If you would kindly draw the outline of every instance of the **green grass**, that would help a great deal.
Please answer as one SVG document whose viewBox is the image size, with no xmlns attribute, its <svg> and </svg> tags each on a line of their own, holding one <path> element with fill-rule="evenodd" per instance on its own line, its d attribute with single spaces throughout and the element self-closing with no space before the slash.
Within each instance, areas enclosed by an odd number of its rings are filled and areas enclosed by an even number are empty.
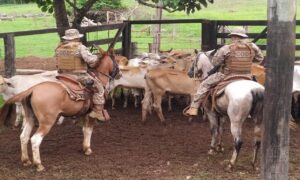
<svg viewBox="0 0 300 180">
<path fill-rule="evenodd" d="M 267 19 L 267 1 L 257 0 L 215 0 L 215 4 L 209 4 L 207 8 L 203 8 L 202 10 L 189 15 L 184 12 L 169 13 L 165 11 L 163 13 L 163 19 L 183 19 L 198 18 L 224 20 L 263 20 Z M 161 49 L 166 50 L 171 48 L 178 49 L 192 49 L 200 47 L 201 27 L 199 24 L 180 24 L 176 25 L 163 25 L 162 28 L 164 31 L 162 34 L 162 44 Z M 56 33 L 50 33 L 52 34 L 25 36 L 16 38 L 16 57 L 32 56 L 49 57 L 53 56 L 54 50 L 59 41 Z M 55 27 L 55 21 L 52 15 L 37 18 L 18 18 L 13 21 L 0 21 L 0 32 L 10 32 L 27 30 L 42 29 Z M 36 14 L 41 13 L 40 9 L 34 4 L 24 4 L 22 5 L 0 5 L 0 13 L 5 13 L 9 15 Z M 152 36 L 144 32 L 139 31 L 147 26 L 137 25 L 133 27 L 132 40 L 134 42 L 138 42 L 138 48 L 142 51 L 148 51 L 148 43 L 152 43 Z M 155 9 L 145 7 L 140 5 L 131 19 L 135 20 L 140 19 L 151 19 L 155 13 Z M 88 36 L 88 40 L 93 40 L 103 38 L 113 37 L 115 32 L 110 30 L 109 34 L 106 32 L 90 33 Z M 121 2 L 128 8 L 136 7 L 137 3 L 135 0 L 125 0 Z M 1 38 L 0 43 L 0 59 L 4 59 L 4 51 L 3 42 Z M 265 27 L 250 27 L 249 32 L 260 32 Z M 265 40 L 260 40 L 257 44 L 265 44 Z M 297 4 L 298 10 L 300 6 L 300 1 Z M 298 20 L 300 17 L 300 13 L 297 13 Z M 122 45 L 118 42 L 117 48 Z M 300 32 L 300 28 L 296 28 L 298 32 Z M 171 35 L 175 32 L 175 36 Z M 105 48 L 108 46 L 103 46 L 101 47 Z"/>
</svg>

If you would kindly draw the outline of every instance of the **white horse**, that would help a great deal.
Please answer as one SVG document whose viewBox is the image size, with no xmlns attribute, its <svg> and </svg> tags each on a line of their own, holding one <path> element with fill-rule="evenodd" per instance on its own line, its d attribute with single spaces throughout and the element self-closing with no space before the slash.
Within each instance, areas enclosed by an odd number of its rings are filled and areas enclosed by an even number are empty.
<svg viewBox="0 0 300 180">
<path fill-rule="evenodd" d="M 257 154 L 260 147 L 261 141 L 261 133 L 262 111 L 264 87 L 258 83 L 250 80 L 239 80 L 228 84 L 225 88 L 224 93 L 216 99 L 216 105 L 218 112 L 210 107 L 206 106 L 204 108 L 210 122 L 210 126 L 212 138 L 211 145 L 210 149 L 208 153 L 212 154 L 217 151 L 223 151 L 222 144 L 222 139 L 223 125 L 225 120 L 229 119 L 231 124 L 230 128 L 234 143 L 234 147 L 233 154 L 229 163 L 227 170 L 232 170 L 236 162 L 243 142 L 242 139 L 242 125 L 245 120 L 250 116 L 254 121 L 255 125 L 254 132 L 254 139 L 255 143 L 254 154 L 252 162 L 253 167 L 255 167 L 255 163 L 257 158 Z M 207 55 L 203 53 L 199 53 L 194 61 L 190 71 L 196 74 L 200 73 L 201 78 L 205 78 L 207 74 L 213 67 L 211 62 Z"/>
</svg>

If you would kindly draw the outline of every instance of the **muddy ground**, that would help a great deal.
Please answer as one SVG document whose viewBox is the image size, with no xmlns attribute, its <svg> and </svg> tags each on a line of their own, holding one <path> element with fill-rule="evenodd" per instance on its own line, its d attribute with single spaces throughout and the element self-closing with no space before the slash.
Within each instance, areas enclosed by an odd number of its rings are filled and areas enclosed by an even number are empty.
<svg viewBox="0 0 300 180">
<path fill-rule="evenodd" d="M 79 125 L 74 125 L 71 120 L 66 120 L 61 126 L 55 125 L 42 143 L 41 148 L 41 156 L 43 164 L 47 170 L 38 174 L 33 167 L 23 167 L 20 160 L 20 139 L 19 141 L 20 130 L 8 130 L 0 134 L 0 179 L 148 179 L 245 179 L 259 179 L 260 174 L 259 170 L 253 171 L 250 162 L 252 157 L 253 137 L 253 124 L 250 120 L 246 121 L 243 127 L 243 134 L 244 142 L 238 163 L 233 173 L 229 173 L 224 170 L 227 160 L 231 157 L 232 149 L 232 139 L 229 128 L 229 122 L 225 124 L 224 140 L 225 152 L 211 156 L 207 155 L 210 141 L 209 123 L 200 118 L 195 120 L 190 125 L 185 117 L 180 114 L 185 105 L 173 100 L 174 112 L 167 112 L 164 107 L 167 123 L 167 127 L 161 125 L 157 117 L 153 115 L 149 117 L 147 122 L 144 126 L 140 121 L 141 117 L 141 108 L 134 109 L 132 101 L 129 104 L 129 108 L 125 109 L 121 108 L 121 101 L 120 99 L 116 110 L 112 110 L 108 100 L 107 107 L 112 118 L 109 122 L 99 124 L 95 127 L 92 138 L 92 146 L 93 154 L 90 156 L 85 156 L 82 152 L 82 132 Z M 291 179 L 300 179 L 300 130 L 290 132 L 290 175 Z M 51 63 L 38 60 L 30 61 L 30 63 L 25 60 L 17 63 L 17 67 L 40 68 L 50 69 L 54 67 Z"/>
</svg>

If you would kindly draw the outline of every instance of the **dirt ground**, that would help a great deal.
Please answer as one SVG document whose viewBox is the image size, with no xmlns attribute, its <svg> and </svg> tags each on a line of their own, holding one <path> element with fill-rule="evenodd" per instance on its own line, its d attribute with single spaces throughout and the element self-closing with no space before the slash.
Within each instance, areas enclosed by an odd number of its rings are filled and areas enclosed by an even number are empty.
<svg viewBox="0 0 300 180">
<path fill-rule="evenodd" d="M 20 139 L 19 141 L 20 130 L 8 130 L 0 134 L 0 179 L 127 179 L 182 179 L 259 179 L 260 175 L 260 170 L 253 171 L 250 162 L 252 157 L 253 143 L 253 123 L 250 121 L 246 121 L 243 127 L 243 134 L 244 142 L 237 165 L 233 173 L 229 173 L 224 170 L 227 161 L 231 156 L 233 143 L 229 128 L 229 122 L 225 124 L 224 140 L 225 152 L 211 156 L 207 155 L 210 141 L 209 123 L 200 118 L 195 120 L 190 125 L 185 117 L 180 114 L 184 106 L 178 102 L 173 102 L 174 108 L 173 112 L 167 112 L 164 106 L 164 110 L 167 122 L 167 127 L 162 126 L 156 116 L 151 115 L 145 125 L 140 122 L 141 116 L 141 109 L 134 109 L 132 102 L 129 102 L 129 108 L 125 109 L 121 108 L 121 102 L 119 99 L 116 110 L 110 109 L 110 101 L 107 102 L 107 107 L 112 118 L 109 122 L 98 124 L 94 129 L 92 137 L 92 146 L 93 154 L 90 156 L 85 156 L 82 151 L 82 132 L 79 125 L 74 125 L 71 120 L 66 120 L 61 126 L 55 125 L 42 143 L 41 148 L 41 156 L 43 164 L 47 170 L 38 174 L 33 167 L 23 167 L 20 158 Z M 300 131 L 290 131 L 290 175 L 291 179 L 300 179 Z M 17 63 L 17 67 L 24 63 L 25 67 L 34 68 L 45 67 L 47 63 L 35 61 Z M 29 151 L 31 157 L 31 147 Z"/>
</svg>

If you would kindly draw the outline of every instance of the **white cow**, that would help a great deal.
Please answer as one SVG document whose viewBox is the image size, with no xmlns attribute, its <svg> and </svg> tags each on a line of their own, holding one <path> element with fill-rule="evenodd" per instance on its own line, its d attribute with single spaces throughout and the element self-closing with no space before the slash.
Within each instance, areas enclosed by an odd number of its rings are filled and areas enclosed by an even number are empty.
<svg viewBox="0 0 300 180">
<path fill-rule="evenodd" d="M 11 78 L 4 78 L 0 75 L 0 92 L 3 96 L 4 100 L 7 100 L 13 96 L 28 89 L 33 86 L 42 82 L 49 81 L 56 81 L 55 76 L 57 75 L 57 71 L 45 71 L 45 72 L 37 74 L 31 75 L 18 75 L 14 76 Z M 21 104 L 16 104 L 16 111 L 17 115 L 15 123 L 15 127 L 16 125 L 17 127 L 22 120 L 22 115 L 24 118 L 24 112 L 22 107 Z M 64 118 L 60 118 L 58 124 L 62 123 L 63 119 Z"/>
</svg>

